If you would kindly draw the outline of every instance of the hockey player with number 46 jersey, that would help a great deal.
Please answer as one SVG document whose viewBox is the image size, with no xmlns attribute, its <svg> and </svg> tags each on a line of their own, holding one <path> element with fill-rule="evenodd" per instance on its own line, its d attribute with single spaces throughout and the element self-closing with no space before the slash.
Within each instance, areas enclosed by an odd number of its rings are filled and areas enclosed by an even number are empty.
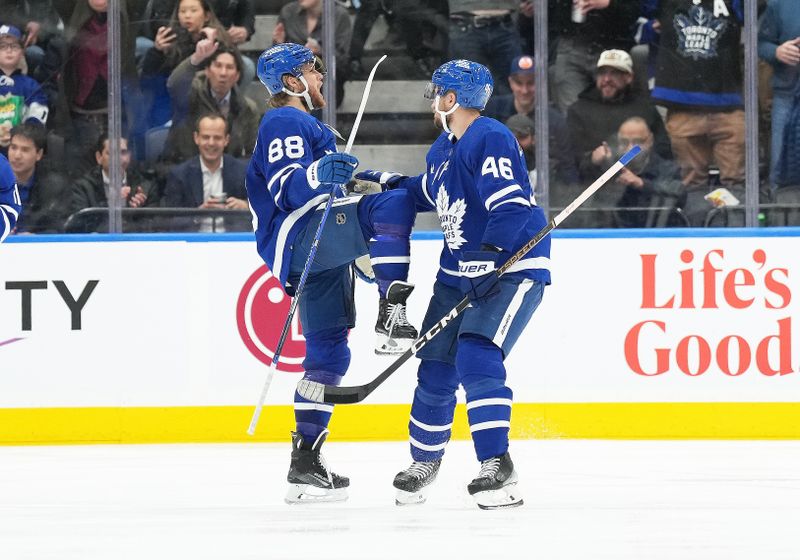
<svg viewBox="0 0 800 560">
<path fill-rule="evenodd" d="M 412 466 L 396 475 L 397 505 L 425 502 L 427 491 L 436 476 L 450 435 L 458 385 L 465 388 L 469 423 L 480 470 L 467 488 L 480 508 L 489 509 L 522 505 L 522 500 L 516 488 L 517 475 L 508 452 L 512 391 L 506 384 L 505 359 L 541 301 L 545 285 L 550 284 L 549 259 L 550 242 L 549 235 L 499 277 L 496 270 L 547 224 L 544 212 L 535 205 L 522 151 L 513 134 L 502 123 L 480 115 L 491 94 L 493 83 L 490 71 L 480 64 L 462 59 L 445 63 L 434 72 L 425 96 L 431 99 L 435 123 L 444 130 L 426 155 L 426 172 L 413 178 L 385 172 L 369 171 L 356 174 L 357 179 L 376 182 L 390 190 L 405 189 L 413 193 L 418 210 L 436 210 L 445 237 L 434 293 L 421 329 L 424 333 L 468 296 L 472 305 L 416 353 L 421 360 L 409 425 Z"/>
</svg>

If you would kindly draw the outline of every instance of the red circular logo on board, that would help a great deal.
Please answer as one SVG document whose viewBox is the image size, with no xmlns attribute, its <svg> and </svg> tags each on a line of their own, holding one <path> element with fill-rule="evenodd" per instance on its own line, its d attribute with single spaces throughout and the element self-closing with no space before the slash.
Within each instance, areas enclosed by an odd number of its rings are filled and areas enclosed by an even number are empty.
<svg viewBox="0 0 800 560">
<path fill-rule="evenodd" d="M 284 291 L 280 283 L 267 266 L 262 266 L 249 277 L 239 295 L 236 312 L 238 329 L 241 337 L 249 351 L 259 360 L 265 364 L 270 366 L 291 305 L 291 299 Z M 286 372 L 303 372 L 302 362 L 305 356 L 305 340 L 301 331 L 298 314 L 296 312 L 279 359 L 278 370 Z"/>
</svg>

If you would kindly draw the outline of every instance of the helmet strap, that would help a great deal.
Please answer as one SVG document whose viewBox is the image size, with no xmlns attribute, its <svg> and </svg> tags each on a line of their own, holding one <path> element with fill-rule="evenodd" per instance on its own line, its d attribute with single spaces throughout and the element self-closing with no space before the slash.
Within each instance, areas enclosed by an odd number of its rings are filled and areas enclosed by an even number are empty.
<svg viewBox="0 0 800 560">
<path fill-rule="evenodd" d="M 309 91 L 309 86 L 304 76 L 301 75 L 296 77 L 304 86 L 304 90 L 299 93 L 289 90 L 285 85 L 282 91 L 293 97 L 302 97 L 310 111 L 314 111 L 315 109 L 310 96 Z"/>
<path fill-rule="evenodd" d="M 456 109 L 460 106 L 457 101 L 450 110 L 445 111 L 439 110 L 439 104 L 441 96 L 437 95 L 435 98 L 435 104 L 434 109 L 439 115 L 442 121 L 442 125 L 444 130 L 447 134 L 452 134 L 452 132 L 448 126 L 447 121 L 447 116 L 455 112 Z"/>
</svg>

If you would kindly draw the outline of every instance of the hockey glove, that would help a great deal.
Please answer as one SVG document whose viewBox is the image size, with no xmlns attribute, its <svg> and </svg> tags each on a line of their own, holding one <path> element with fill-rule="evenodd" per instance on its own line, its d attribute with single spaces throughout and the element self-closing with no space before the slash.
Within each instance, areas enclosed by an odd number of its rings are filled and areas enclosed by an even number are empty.
<svg viewBox="0 0 800 560">
<path fill-rule="evenodd" d="M 347 153 L 332 153 L 324 156 L 310 165 L 306 172 L 307 179 L 309 184 L 312 189 L 316 189 L 323 184 L 346 184 L 351 178 L 358 164 L 357 158 Z"/>
<path fill-rule="evenodd" d="M 355 174 L 355 178 L 358 180 L 379 184 L 382 190 L 390 190 L 396 186 L 405 176 L 395 172 L 386 172 L 371 170 L 365 170 Z"/>
<path fill-rule="evenodd" d="M 469 299 L 472 305 L 476 307 L 485 302 L 500 291 L 499 277 L 496 271 L 496 264 L 502 253 L 489 250 L 465 251 L 463 255 L 464 260 L 459 261 L 459 269 L 461 277 L 460 282 L 461 289 Z"/>
</svg>

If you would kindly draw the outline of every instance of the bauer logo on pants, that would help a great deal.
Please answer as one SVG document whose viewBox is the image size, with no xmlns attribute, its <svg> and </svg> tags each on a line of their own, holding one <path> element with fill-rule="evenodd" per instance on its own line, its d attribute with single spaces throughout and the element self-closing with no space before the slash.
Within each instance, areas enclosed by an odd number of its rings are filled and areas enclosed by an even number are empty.
<svg viewBox="0 0 800 560">
<path fill-rule="evenodd" d="M 275 350 L 289 311 L 291 299 L 285 292 L 280 283 L 266 266 L 262 266 L 248 278 L 239 295 L 236 311 L 237 324 L 240 335 L 248 350 L 259 360 L 265 364 L 271 365 Z M 302 334 L 297 312 L 294 317 L 280 356 L 278 370 L 286 372 L 303 372 L 302 362 L 305 356 L 305 340 Z"/>
</svg>

